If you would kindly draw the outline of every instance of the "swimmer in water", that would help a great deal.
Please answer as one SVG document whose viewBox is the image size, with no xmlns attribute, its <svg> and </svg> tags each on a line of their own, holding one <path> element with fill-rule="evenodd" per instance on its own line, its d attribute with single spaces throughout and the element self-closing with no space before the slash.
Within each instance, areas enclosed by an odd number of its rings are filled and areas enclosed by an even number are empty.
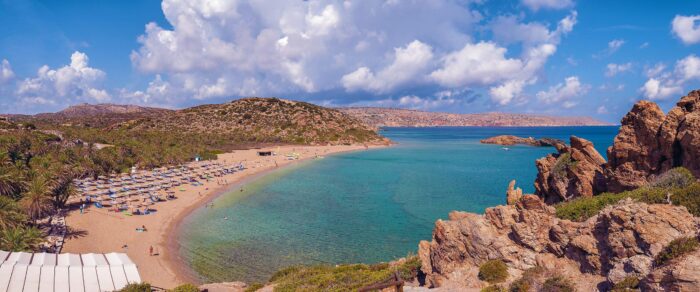
<svg viewBox="0 0 700 292">
<path fill-rule="evenodd" d="M 225 218 L 224 216 L 224 220 L 228 220 L 228 219 L 227 215 Z"/>
</svg>

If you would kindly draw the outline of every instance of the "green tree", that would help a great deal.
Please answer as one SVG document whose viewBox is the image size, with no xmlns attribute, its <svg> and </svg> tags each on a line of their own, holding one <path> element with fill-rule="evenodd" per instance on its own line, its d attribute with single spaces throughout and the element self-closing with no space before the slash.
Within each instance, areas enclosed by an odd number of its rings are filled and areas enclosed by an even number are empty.
<svg viewBox="0 0 700 292">
<path fill-rule="evenodd" d="M 14 200 L 8 197 L 0 196 L 0 230 L 4 230 L 10 228 L 21 226 L 27 220 L 23 212 Z"/>
<path fill-rule="evenodd" d="M 0 249 L 10 251 L 31 251 L 36 250 L 43 241 L 43 235 L 40 230 L 34 227 L 14 227 L 6 229 L 0 231 Z"/>
<path fill-rule="evenodd" d="M 32 179 L 27 188 L 27 190 L 20 201 L 20 202 L 30 220 L 35 222 L 47 213 L 50 209 L 51 204 L 50 183 L 45 177 L 38 175 Z"/>
<path fill-rule="evenodd" d="M 73 178 L 71 174 L 65 174 L 57 179 L 56 179 L 50 191 L 51 196 L 53 204 L 55 208 L 63 208 L 70 197 L 76 196 L 77 192 L 73 183 Z"/>
</svg>

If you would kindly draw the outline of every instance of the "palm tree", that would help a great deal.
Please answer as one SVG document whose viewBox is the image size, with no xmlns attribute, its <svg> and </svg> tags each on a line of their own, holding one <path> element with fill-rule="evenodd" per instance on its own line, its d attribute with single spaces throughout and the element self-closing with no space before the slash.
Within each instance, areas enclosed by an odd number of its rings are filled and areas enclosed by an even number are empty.
<svg viewBox="0 0 700 292">
<path fill-rule="evenodd" d="M 57 179 L 54 184 L 50 191 L 54 207 L 56 208 L 60 208 L 64 207 L 69 198 L 75 196 L 77 192 L 73 184 L 73 178 L 71 174 L 67 173 L 64 176 Z"/>
<path fill-rule="evenodd" d="M 22 180 L 18 171 L 10 166 L 0 166 L 0 196 L 6 196 L 16 198 L 19 194 L 21 190 Z"/>
<path fill-rule="evenodd" d="M 14 200 L 8 197 L 0 196 L 0 230 L 4 230 L 10 228 L 16 227 L 25 224 L 26 218 L 22 211 Z"/>
<path fill-rule="evenodd" d="M 33 251 L 37 249 L 44 239 L 41 231 L 34 227 L 13 227 L 0 231 L 0 249 L 8 251 Z"/>
<path fill-rule="evenodd" d="M 48 180 L 42 176 L 37 175 L 29 184 L 23 197 L 20 201 L 28 216 L 34 222 L 44 216 L 50 208 L 51 204 L 50 189 L 50 185 Z"/>
</svg>

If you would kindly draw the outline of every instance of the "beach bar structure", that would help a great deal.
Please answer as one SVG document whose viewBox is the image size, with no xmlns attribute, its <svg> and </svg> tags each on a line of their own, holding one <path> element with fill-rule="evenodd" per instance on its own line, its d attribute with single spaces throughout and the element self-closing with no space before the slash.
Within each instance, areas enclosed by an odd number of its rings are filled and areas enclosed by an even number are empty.
<svg viewBox="0 0 700 292">
<path fill-rule="evenodd" d="M 0 250 L 0 291 L 17 292 L 29 291 L 40 292 L 51 292 L 68 291 L 73 292 L 114 291 L 119 290 L 130 283 L 140 283 L 141 279 L 137 267 L 126 254 L 120 253 L 98 254 L 62 254 L 42 253 L 8 252 Z"/>
</svg>

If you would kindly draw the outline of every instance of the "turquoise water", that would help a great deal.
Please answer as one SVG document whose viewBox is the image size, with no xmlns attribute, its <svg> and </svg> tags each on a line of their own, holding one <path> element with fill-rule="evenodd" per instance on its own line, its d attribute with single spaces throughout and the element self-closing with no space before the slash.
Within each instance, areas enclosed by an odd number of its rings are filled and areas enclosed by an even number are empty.
<svg viewBox="0 0 700 292">
<path fill-rule="evenodd" d="M 460 210 L 482 213 L 485 208 L 504 203 L 507 184 L 513 178 L 527 192 L 534 191 L 533 182 L 536 175 L 535 160 L 555 150 L 550 147 L 513 146 L 505 152 L 501 146 L 480 144 L 479 139 L 502 134 L 567 139 L 572 134 L 593 141 L 602 154 L 611 143 L 618 127 L 495 128 L 465 128 L 390 128 L 383 131 L 384 135 L 399 143 L 396 147 L 330 156 L 280 170 L 245 185 L 243 193 L 237 189 L 216 199 L 213 208 L 200 208 L 184 220 L 179 239 L 181 256 L 202 281 L 264 281 L 279 268 L 296 264 L 372 262 L 386 261 L 416 252 L 419 240 L 430 240 L 435 219 L 446 218 L 451 210 Z"/>
</svg>

